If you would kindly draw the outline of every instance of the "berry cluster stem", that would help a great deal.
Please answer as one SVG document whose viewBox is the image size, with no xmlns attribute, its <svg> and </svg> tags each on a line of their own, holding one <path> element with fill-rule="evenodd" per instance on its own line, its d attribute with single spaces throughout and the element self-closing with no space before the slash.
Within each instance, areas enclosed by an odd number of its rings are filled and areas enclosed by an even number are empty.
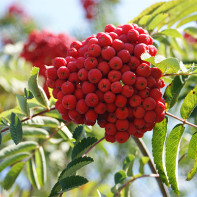
<svg viewBox="0 0 197 197">
<path fill-rule="evenodd" d="M 134 140 L 137 145 L 144 156 L 149 157 L 149 161 L 148 164 L 152 172 L 152 173 L 157 174 L 158 174 L 153 161 L 152 162 L 151 156 L 147 148 L 142 139 L 133 137 Z M 170 195 L 166 187 L 163 183 L 159 177 L 159 174 L 157 179 L 156 179 L 159 186 L 161 192 L 164 197 L 170 197 Z"/>
<path fill-rule="evenodd" d="M 197 128 L 197 125 L 194 124 L 187 121 L 172 114 L 168 112 L 165 112 L 166 114 L 167 115 L 180 121 L 184 123 L 182 124 L 186 124 L 195 128 Z"/>
<path fill-rule="evenodd" d="M 23 122 L 24 122 L 39 115 L 43 114 L 50 111 L 55 110 L 55 107 L 53 107 L 48 109 L 47 109 L 37 113 L 31 116 L 25 118 L 20 121 Z M 8 128 L 10 127 L 6 127 L 6 128 L 0 131 L 2 133 L 10 129 Z"/>
<path fill-rule="evenodd" d="M 118 197 L 123 189 L 134 181 L 140 178 L 148 177 L 152 177 L 157 178 L 160 176 L 157 174 L 151 174 L 149 175 L 143 175 L 136 177 L 133 178 L 128 181 L 123 185 L 115 196 L 116 197 Z"/>
</svg>

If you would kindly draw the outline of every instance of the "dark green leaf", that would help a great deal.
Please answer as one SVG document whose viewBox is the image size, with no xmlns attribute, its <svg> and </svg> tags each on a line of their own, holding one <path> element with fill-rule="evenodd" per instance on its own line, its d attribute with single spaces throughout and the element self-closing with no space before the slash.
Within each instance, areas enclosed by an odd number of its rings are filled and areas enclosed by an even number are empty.
<svg viewBox="0 0 197 197">
<path fill-rule="evenodd" d="M 11 133 L 11 136 L 15 144 L 17 144 L 22 141 L 22 137 L 23 133 L 22 128 L 22 124 L 20 120 L 15 113 L 12 113 L 11 116 L 11 123 L 9 128 Z"/>
<path fill-rule="evenodd" d="M 168 109 L 172 108 L 177 101 L 180 93 L 186 81 L 187 76 L 176 76 L 173 80 L 167 87 L 165 91 L 164 96 L 166 107 L 166 109 Z"/>
<path fill-rule="evenodd" d="M 72 176 L 65 178 L 59 181 L 61 186 L 62 190 L 61 192 L 65 192 L 71 190 L 87 183 L 88 181 L 87 179 L 81 176 Z"/>
<path fill-rule="evenodd" d="M 120 183 L 125 180 L 127 176 L 126 175 L 125 171 L 123 170 L 118 171 L 114 176 L 114 178 L 115 184 L 116 184 Z"/>
<path fill-rule="evenodd" d="M 85 157 L 87 156 L 83 157 L 83 158 L 81 157 L 76 159 L 70 162 L 67 166 L 61 173 L 58 179 L 59 180 L 60 180 L 69 176 L 74 175 L 75 175 L 76 171 L 85 166 L 86 165 L 87 165 L 93 162 L 93 159 L 89 157 Z"/>
<path fill-rule="evenodd" d="M 127 176 L 132 176 L 133 174 L 133 166 L 135 159 L 135 155 L 131 154 L 129 155 L 124 159 L 123 166 L 123 171 L 124 169 L 127 174 Z"/>
<path fill-rule="evenodd" d="M 35 151 L 35 156 L 36 170 L 39 184 L 41 185 L 39 186 L 43 186 L 46 181 L 47 174 L 46 167 L 46 161 L 43 148 L 41 147 Z"/>
<path fill-rule="evenodd" d="M 144 169 L 145 163 L 146 165 L 149 160 L 149 157 L 141 157 L 140 159 L 140 163 L 139 172 L 142 174 L 144 174 Z"/>
<path fill-rule="evenodd" d="M 73 138 L 78 142 L 81 137 L 81 136 L 83 132 L 83 126 L 81 125 L 79 126 L 77 126 L 73 134 Z"/>
<path fill-rule="evenodd" d="M 61 186 L 59 182 L 57 182 L 53 187 L 49 196 L 50 197 L 59 197 L 60 194 L 59 194 L 61 190 Z"/>
<path fill-rule="evenodd" d="M 73 149 L 72 154 L 72 159 L 75 159 L 82 156 L 93 144 L 97 142 L 97 139 L 93 137 L 87 137 L 89 138 L 85 138 L 81 140 L 82 141 L 77 144 L 76 145 Z"/>
<path fill-rule="evenodd" d="M 36 148 L 38 145 L 38 143 L 33 141 L 28 141 L 26 142 L 21 142 L 20 144 L 16 145 L 11 145 L 6 147 L 1 150 L 0 151 L 0 159 L 10 156 L 15 155 L 15 154 L 20 152 L 24 152 L 36 149 Z"/>
<path fill-rule="evenodd" d="M 40 189 L 40 185 L 39 184 L 37 175 L 35 165 L 33 159 L 34 158 L 32 158 L 28 160 L 27 163 L 27 172 L 30 182 L 35 188 Z"/>
<path fill-rule="evenodd" d="M 164 183 L 168 186 L 169 186 L 169 184 L 163 165 L 163 155 L 165 139 L 166 139 L 167 127 L 168 120 L 166 117 L 162 122 L 158 123 L 156 123 L 153 130 L 152 145 L 152 149 L 154 160 L 154 162 L 158 171 L 160 177 Z"/>
<path fill-rule="evenodd" d="M 185 98 L 184 101 L 181 106 L 180 112 L 183 119 L 188 119 L 190 115 L 196 106 L 197 104 L 197 84 L 194 89 L 189 92 Z"/>
<path fill-rule="evenodd" d="M 18 176 L 23 168 L 25 164 L 25 162 L 20 162 L 18 163 L 13 166 L 12 167 L 9 171 L 4 179 L 3 184 L 3 188 L 7 190 L 9 190 L 11 188 L 15 181 Z"/>
<path fill-rule="evenodd" d="M 29 120 L 24 122 L 23 124 L 25 125 L 39 127 L 45 126 L 46 127 L 57 128 L 58 124 L 59 126 L 59 121 L 57 119 L 45 116 L 37 116 Z"/>
<path fill-rule="evenodd" d="M 30 113 L 29 108 L 27 103 L 27 99 L 20 95 L 17 95 L 17 99 L 19 104 L 19 106 L 22 112 L 28 116 L 29 116 Z"/>
<path fill-rule="evenodd" d="M 31 76 L 28 82 L 28 84 L 29 88 L 38 102 L 44 106 L 48 108 L 49 108 L 49 102 L 47 97 L 44 91 L 38 84 L 38 78 L 39 68 L 35 67 L 33 67 L 31 74 Z"/>
<path fill-rule="evenodd" d="M 34 98 L 34 97 L 31 91 L 26 89 L 25 87 L 24 91 L 26 100 L 27 99 L 31 99 Z"/>
<path fill-rule="evenodd" d="M 7 167 L 14 164 L 15 163 L 16 163 L 28 157 L 29 156 L 31 155 L 28 153 L 22 152 L 24 153 L 19 153 L 11 157 L 9 157 L 4 160 L 0 163 L 0 172 L 6 168 Z"/>
<path fill-rule="evenodd" d="M 169 181 L 170 184 L 172 189 L 173 189 L 175 193 L 179 195 L 179 191 L 177 181 L 176 175 L 177 165 L 178 162 L 177 161 L 178 149 L 179 145 L 183 132 L 185 128 L 182 124 L 179 124 L 175 126 L 169 135 L 167 139 L 166 146 L 166 169 Z"/>
</svg>

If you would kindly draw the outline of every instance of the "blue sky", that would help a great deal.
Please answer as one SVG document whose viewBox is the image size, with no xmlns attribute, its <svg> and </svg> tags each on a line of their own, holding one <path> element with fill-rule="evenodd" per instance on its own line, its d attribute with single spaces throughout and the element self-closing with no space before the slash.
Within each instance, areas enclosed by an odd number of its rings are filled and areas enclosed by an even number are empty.
<svg viewBox="0 0 197 197">
<path fill-rule="evenodd" d="M 80 4 L 80 0 L 36 0 L 1 0 L 0 13 L 1 16 L 4 13 L 7 7 L 13 2 L 18 2 L 24 6 L 25 8 L 34 19 L 39 22 L 43 28 L 48 29 L 54 32 L 71 32 L 77 26 L 81 27 L 88 24 L 86 20 L 85 21 L 83 10 Z M 119 20 L 121 24 L 126 23 L 139 14 L 140 12 L 154 3 L 161 1 L 162 0 L 119 0 L 120 2 L 115 8 L 114 12 L 116 12 Z"/>
</svg>

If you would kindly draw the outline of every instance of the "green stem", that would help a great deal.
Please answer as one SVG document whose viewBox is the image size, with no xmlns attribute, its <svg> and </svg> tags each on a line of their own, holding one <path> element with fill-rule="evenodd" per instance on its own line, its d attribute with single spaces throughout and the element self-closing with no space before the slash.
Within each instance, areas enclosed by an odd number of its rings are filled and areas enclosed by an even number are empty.
<svg viewBox="0 0 197 197">
<path fill-rule="evenodd" d="M 25 118 L 20 121 L 23 122 L 24 122 L 39 115 L 43 114 L 50 111 L 55 110 L 55 107 L 54 107 L 47 109 L 33 115 Z M 2 133 L 10 129 L 8 128 L 10 127 L 6 127 L 6 128 L 0 131 Z"/>
<path fill-rule="evenodd" d="M 157 178 L 160 176 L 157 174 L 151 174 L 149 175 L 143 175 L 136 177 L 135 177 L 131 179 L 123 185 L 115 196 L 116 197 L 118 197 L 123 189 L 134 181 L 141 178 L 148 177 L 152 177 Z"/>
<path fill-rule="evenodd" d="M 152 172 L 152 173 L 157 174 L 158 174 L 153 161 L 152 162 L 151 156 L 147 148 L 142 139 L 133 137 L 134 140 L 137 145 L 144 156 L 149 157 L 149 161 L 148 164 Z M 159 186 L 161 192 L 163 196 L 164 197 L 170 197 L 170 195 L 166 187 L 160 178 L 159 177 L 156 179 Z"/>
</svg>

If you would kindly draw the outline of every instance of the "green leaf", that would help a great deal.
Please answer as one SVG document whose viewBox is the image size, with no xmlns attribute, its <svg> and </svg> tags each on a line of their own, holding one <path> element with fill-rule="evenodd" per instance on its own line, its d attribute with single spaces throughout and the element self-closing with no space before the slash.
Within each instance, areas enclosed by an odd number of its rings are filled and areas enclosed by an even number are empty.
<svg viewBox="0 0 197 197">
<path fill-rule="evenodd" d="M 73 134 L 73 138 L 78 142 L 80 139 L 83 132 L 83 127 L 81 124 L 79 127 L 78 125 L 75 129 L 74 133 Z"/>
<path fill-rule="evenodd" d="M 162 31 L 159 33 L 167 36 L 182 38 L 182 34 L 180 33 L 175 29 L 166 29 Z"/>
<path fill-rule="evenodd" d="M 46 181 L 47 174 L 46 167 L 46 161 L 43 148 L 42 147 L 38 147 L 40 148 L 35 151 L 35 156 L 36 170 L 39 184 L 41 185 L 39 186 L 43 186 Z"/>
<path fill-rule="evenodd" d="M 81 176 L 72 176 L 65 178 L 59 181 L 61 186 L 62 190 L 61 192 L 65 192 L 71 190 L 87 183 L 88 181 L 87 179 Z"/>
<path fill-rule="evenodd" d="M 93 144 L 97 142 L 97 138 L 91 137 L 87 137 L 89 138 L 85 138 L 81 140 L 82 141 L 75 145 L 72 152 L 72 160 L 82 156 Z"/>
<path fill-rule="evenodd" d="M 9 118 L 11 115 L 11 113 L 20 114 L 20 115 L 24 115 L 18 107 L 8 110 L 4 111 L 1 113 L 0 114 L 0 118 Z"/>
<path fill-rule="evenodd" d="M 171 187 L 177 195 L 179 195 L 179 191 L 177 181 L 177 177 L 176 177 L 178 173 L 176 172 L 177 168 L 177 164 L 178 164 L 177 160 L 179 143 L 180 143 L 181 137 L 185 128 L 182 124 L 179 124 L 175 126 L 169 135 L 167 139 L 166 146 L 166 169 L 170 185 L 171 185 Z"/>
<path fill-rule="evenodd" d="M 192 137 L 189 144 L 188 151 L 188 157 L 196 160 L 197 158 L 197 133 L 194 133 L 192 136 Z"/>
<path fill-rule="evenodd" d="M 149 157 L 141 157 L 140 159 L 140 163 L 139 172 L 142 174 L 144 174 L 144 167 L 147 163 L 149 161 Z"/>
<path fill-rule="evenodd" d="M 135 159 L 135 155 L 131 154 L 129 154 L 124 160 L 123 165 L 123 169 L 127 174 L 127 176 L 132 176 L 133 174 L 133 166 Z"/>
<path fill-rule="evenodd" d="M 118 171 L 114 176 L 114 178 L 115 184 L 116 184 L 120 183 L 125 180 L 127 176 L 126 175 L 125 171 L 123 170 Z"/>
<path fill-rule="evenodd" d="M 194 165 L 191 171 L 188 173 L 187 178 L 186 180 L 189 181 L 193 178 L 197 171 L 197 160 L 196 160 Z"/>
<path fill-rule="evenodd" d="M 28 160 L 27 163 L 27 172 L 30 182 L 35 188 L 40 189 L 40 185 L 39 184 L 37 175 L 35 165 L 33 159 L 34 158 L 32 158 Z"/>
<path fill-rule="evenodd" d="M 184 32 L 185 32 L 195 38 L 197 38 L 197 28 L 195 27 L 189 27 L 185 29 L 184 28 Z"/>
<path fill-rule="evenodd" d="M 145 25 L 149 19 L 150 17 L 150 15 L 146 15 L 144 16 L 139 20 L 138 24 L 141 26 Z"/>
<path fill-rule="evenodd" d="M 4 189 L 9 190 L 11 188 L 15 181 L 18 176 L 23 168 L 25 164 L 25 162 L 20 162 L 18 163 L 13 166 L 12 167 L 9 171 L 4 179 L 3 183 L 2 185 Z"/>
<path fill-rule="evenodd" d="M 69 176 L 75 175 L 76 171 L 80 169 L 86 165 L 87 165 L 93 162 L 93 159 L 89 157 L 85 157 L 87 156 L 83 157 L 83 158 L 81 157 L 76 159 L 70 162 L 67 166 L 61 173 L 58 179 L 59 180 L 63 179 Z"/>
<path fill-rule="evenodd" d="M 22 128 L 22 124 L 20 120 L 15 113 L 12 113 L 11 116 L 11 123 L 9 128 L 11 133 L 11 136 L 15 144 L 17 144 L 22 141 L 22 137 L 23 133 Z"/>
<path fill-rule="evenodd" d="M 159 14 L 152 19 L 154 20 L 150 21 L 150 22 L 147 26 L 148 30 L 152 30 L 156 28 L 162 21 L 163 23 L 163 20 L 169 15 L 165 13 L 160 13 L 162 14 Z"/>
<path fill-rule="evenodd" d="M 58 124 L 59 126 L 59 121 L 57 119 L 45 116 L 37 116 L 33 118 L 24 122 L 23 124 L 25 125 L 38 127 L 42 127 L 42 126 L 46 127 L 57 128 Z"/>
<path fill-rule="evenodd" d="M 15 144 L 6 147 L 1 150 L 0 151 L 0 159 L 2 159 L 9 156 L 15 155 L 16 153 L 30 151 L 36 149 L 36 148 L 38 145 L 38 143 L 33 141 L 29 141 L 25 142 L 21 142 L 21 143 L 17 145 L 13 145 Z"/>
<path fill-rule="evenodd" d="M 166 109 L 168 109 L 172 108 L 177 101 L 180 93 L 182 89 L 185 84 L 187 76 L 176 76 L 173 80 L 167 87 L 165 91 L 164 96 L 165 101 Z"/>
<path fill-rule="evenodd" d="M 27 99 L 31 99 L 34 98 L 34 97 L 31 91 L 26 89 L 25 87 L 24 91 L 26 100 Z"/>
<path fill-rule="evenodd" d="M 60 194 L 59 194 L 61 190 L 61 186 L 59 182 L 57 182 L 53 187 L 49 196 L 50 197 L 59 197 Z"/>
<path fill-rule="evenodd" d="M 11 157 L 9 157 L 4 160 L 0 163 L 0 172 L 5 169 L 5 168 L 18 162 L 28 157 L 29 156 L 31 155 L 29 153 L 25 153 L 25 152 L 23 153 L 19 153 Z"/>
<path fill-rule="evenodd" d="M 44 129 L 40 128 L 28 127 L 24 126 L 23 129 L 23 138 L 26 137 L 34 137 L 38 138 L 45 139 L 48 137 L 49 137 L 49 136 L 48 132 Z M 7 133 L 3 135 L 3 143 L 4 143 L 10 140 L 11 138 L 11 134 L 9 133 Z"/>
<path fill-rule="evenodd" d="M 196 106 L 197 104 L 197 85 L 196 85 L 193 90 L 190 91 L 185 98 L 182 104 L 180 111 L 181 115 L 183 119 L 188 119 L 190 115 Z"/>
<path fill-rule="evenodd" d="M 166 2 L 160 2 L 156 3 L 152 5 L 146 9 L 141 12 L 140 15 L 139 15 L 129 22 L 130 23 L 136 23 L 145 15 L 151 14 L 153 11 L 158 9 L 158 7 L 159 7 L 165 3 Z"/>
<path fill-rule="evenodd" d="M 160 177 L 164 183 L 168 186 L 169 186 L 169 184 L 163 165 L 163 155 L 165 139 L 166 139 L 167 127 L 168 120 L 166 117 L 162 122 L 158 123 L 156 123 L 153 130 L 152 145 L 152 149 L 154 160 L 155 166 L 156 164 L 156 170 L 157 168 Z"/>
<path fill-rule="evenodd" d="M 190 16 L 186 18 L 185 18 L 178 23 L 176 27 L 177 28 L 188 23 L 193 21 L 197 21 L 197 15 L 193 15 L 191 16 Z"/>
<path fill-rule="evenodd" d="M 38 84 L 38 78 L 39 68 L 35 67 L 33 67 L 31 74 L 31 76 L 28 82 L 29 89 L 30 89 L 34 96 L 37 100 L 39 103 L 48 108 L 49 108 L 49 102 L 47 97 L 44 91 Z"/>
<path fill-rule="evenodd" d="M 73 139 L 73 135 L 72 134 L 66 125 L 62 123 L 60 130 L 62 131 L 67 138 L 67 139 L 72 140 Z"/>
<path fill-rule="evenodd" d="M 2 142 L 2 135 L 0 131 L 0 146 Z"/>
<path fill-rule="evenodd" d="M 22 112 L 28 116 L 30 115 L 30 113 L 29 108 L 27 103 L 27 99 L 20 95 L 16 95 L 17 97 L 17 101 L 18 99 L 19 106 Z"/>
</svg>

